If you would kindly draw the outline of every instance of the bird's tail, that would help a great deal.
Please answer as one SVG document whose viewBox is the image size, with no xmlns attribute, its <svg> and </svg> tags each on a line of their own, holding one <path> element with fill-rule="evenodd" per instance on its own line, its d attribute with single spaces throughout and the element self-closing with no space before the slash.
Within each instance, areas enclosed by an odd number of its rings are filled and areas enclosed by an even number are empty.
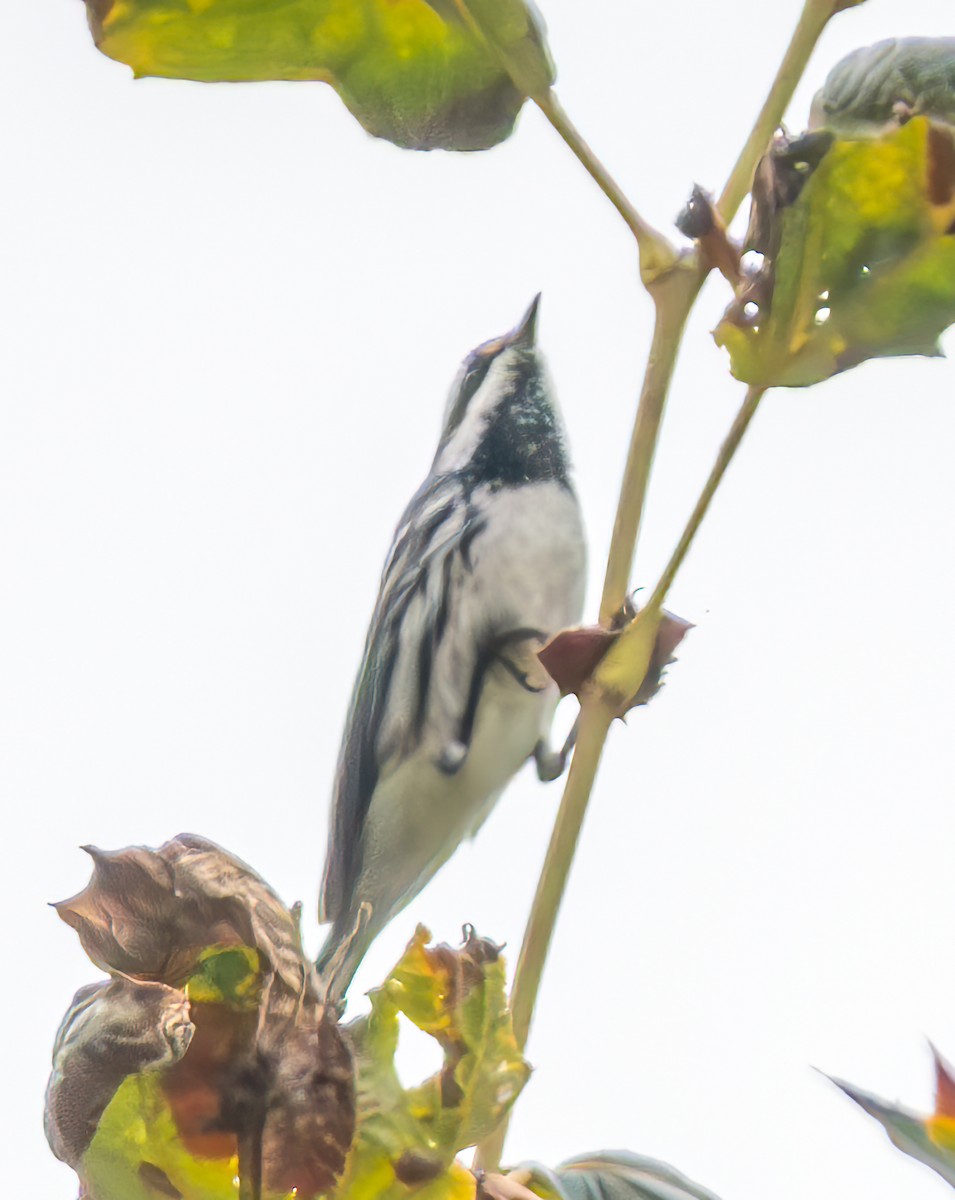
<svg viewBox="0 0 955 1200">
<path fill-rule="evenodd" d="M 377 932 L 372 923 L 370 905 L 361 905 L 357 917 L 335 922 L 319 952 L 316 962 L 316 969 L 325 989 L 325 1000 L 328 1005 L 340 1006 L 355 973 Z"/>
</svg>

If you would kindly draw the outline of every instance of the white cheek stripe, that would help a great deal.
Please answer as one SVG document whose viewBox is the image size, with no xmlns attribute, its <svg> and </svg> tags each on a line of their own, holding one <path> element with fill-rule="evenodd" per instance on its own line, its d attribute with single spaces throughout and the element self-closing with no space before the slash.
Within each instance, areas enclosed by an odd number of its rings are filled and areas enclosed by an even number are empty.
<svg viewBox="0 0 955 1200">
<path fill-rule="evenodd" d="M 470 461 L 485 433 L 500 399 L 507 394 L 514 371 L 514 350 L 506 349 L 494 359 L 485 378 L 472 398 L 462 421 L 434 464 L 434 470 L 438 473 L 444 473 L 460 469 Z"/>
</svg>

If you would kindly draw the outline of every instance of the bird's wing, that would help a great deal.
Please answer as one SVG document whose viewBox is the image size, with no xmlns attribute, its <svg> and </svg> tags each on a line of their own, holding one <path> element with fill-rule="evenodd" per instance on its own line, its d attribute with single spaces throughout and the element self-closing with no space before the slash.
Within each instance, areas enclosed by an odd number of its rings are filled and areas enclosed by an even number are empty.
<svg viewBox="0 0 955 1200">
<path fill-rule="evenodd" d="M 352 698 L 338 765 L 320 907 L 321 921 L 346 920 L 361 861 L 362 830 L 380 773 L 391 758 L 409 753 L 419 741 L 428 713 L 428 701 L 438 648 L 446 641 L 457 575 L 470 569 L 470 550 L 484 523 L 471 507 L 459 481 L 451 475 L 430 477 L 411 501 L 400 522 L 383 573 L 378 596 Z M 466 653 L 458 656 L 464 670 L 475 673 Z"/>
</svg>

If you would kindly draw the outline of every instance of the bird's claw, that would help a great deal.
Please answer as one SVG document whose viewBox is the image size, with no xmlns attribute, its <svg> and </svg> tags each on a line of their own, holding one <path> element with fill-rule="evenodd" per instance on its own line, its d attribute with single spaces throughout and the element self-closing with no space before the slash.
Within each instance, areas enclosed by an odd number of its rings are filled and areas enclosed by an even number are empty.
<svg viewBox="0 0 955 1200">
<path fill-rule="evenodd" d="M 534 757 L 540 782 L 552 782 L 563 774 L 570 754 L 576 743 L 579 721 L 579 716 L 575 721 L 568 734 L 563 745 L 559 751 L 552 750 L 545 740 L 541 739 L 537 744 L 534 751 Z"/>
<path fill-rule="evenodd" d="M 459 741 L 451 741 L 442 751 L 437 763 L 440 770 L 447 775 L 454 775 L 459 771 L 467 756 L 467 746 Z"/>
</svg>

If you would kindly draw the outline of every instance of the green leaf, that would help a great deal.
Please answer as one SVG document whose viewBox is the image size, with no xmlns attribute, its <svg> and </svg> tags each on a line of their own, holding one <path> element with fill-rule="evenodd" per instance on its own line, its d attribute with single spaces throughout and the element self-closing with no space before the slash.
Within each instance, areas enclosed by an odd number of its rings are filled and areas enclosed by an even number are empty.
<svg viewBox="0 0 955 1200">
<path fill-rule="evenodd" d="M 933 1169 L 955 1188 L 955 1121 L 950 1117 L 924 1119 L 903 1108 L 890 1105 L 867 1093 L 837 1079 L 832 1079 L 834 1083 L 848 1096 L 883 1127 L 894 1145 L 905 1153 Z"/>
<path fill-rule="evenodd" d="M 624 1151 L 614 1151 L 582 1156 L 567 1161 L 558 1168 L 556 1173 L 569 1200 L 718 1200 L 713 1193 L 695 1184 L 669 1165 Z"/>
<path fill-rule="evenodd" d="M 626 1151 L 601 1151 L 570 1159 L 554 1170 L 532 1163 L 520 1164 L 505 1179 L 524 1184 L 531 1192 L 545 1200 L 718 1200 L 714 1194 L 689 1180 L 683 1174 L 664 1163 Z"/>
<path fill-rule="evenodd" d="M 346 1175 L 336 1193 L 339 1200 L 398 1200 L 411 1195 L 472 1199 L 475 1187 L 474 1177 L 454 1162 L 457 1152 L 477 1142 L 497 1126 L 515 1100 L 530 1073 L 514 1038 L 505 996 L 505 970 L 496 947 L 469 932 L 463 947 L 456 951 L 446 946 L 428 947 L 428 931 L 420 927 L 384 986 L 371 993 L 372 1013 L 352 1026 L 358 1069 L 358 1128 Z M 442 1071 L 419 1086 L 405 1090 L 393 1065 L 402 1015 L 439 1042 L 446 1058 Z"/>
<path fill-rule="evenodd" d="M 744 280 L 713 336 L 729 351 L 733 375 L 755 386 L 807 386 L 873 357 L 940 353 L 938 337 L 955 319 L 955 146 L 951 131 L 921 117 L 876 138 L 849 140 L 822 133 L 791 142 L 782 139 L 759 166 L 748 245 L 765 256 L 761 270 Z"/>
<path fill-rule="evenodd" d="M 367 131 L 407 148 L 481 150 L 509 136 L 526 95 L 553 82 L 553 67 L 544 42 L 543 24 L 528 0 L 468 0 L 474 12 L 461 0 L 252 0 L 86 0 L 94 42 L 107 55 L 130 66 L 136 75 L 205 81 L 316 80 L 331 84 Z M 514 83 L 502 57 L 521 84 Z"/>
<path fill-rule="evenodd" d="M 224 1159 L 194 1155 L 186 1149 L 158 1076 L 141 1074 L 130 1077 L 121 1085 L 100 1121 L 96 1134 L 84 1158 L 82 1174 L 85 1188 L 93 1200 L 155 1200 L 159 1196 L 180 1194 L 184 1200 L 236 1200 L 235 1176 L 238 1170 L 238 1160 L 234 1156 Z"/>
<path fill-rule="evenodd" d="M 828 128 L 843 136 L 871 134 L 916 115 L 927 116 L 937 121 L 955 125 L 955 38 L 908 37 L 888 39 L 850 53 L 833 68 L 813 102 L 809 128 Z"/>
</svg>

